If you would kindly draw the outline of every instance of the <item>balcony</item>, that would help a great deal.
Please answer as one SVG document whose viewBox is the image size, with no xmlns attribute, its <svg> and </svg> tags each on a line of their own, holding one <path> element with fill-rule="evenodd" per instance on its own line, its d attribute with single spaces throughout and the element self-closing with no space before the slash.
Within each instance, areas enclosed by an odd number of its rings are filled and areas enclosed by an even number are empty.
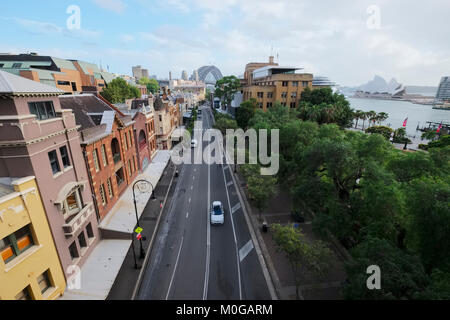
<svg viewBox="0 0 450 320">
<path fill-rule="evenodd" d="M 63 230 L 66 237 L 72 237 L 90 217 L 94 212 L 93 208 L 92 207 L 92 203 L 90 203 L 84 207 L 81 211 L 72 217 L 63 226 Z"/>
</svg>

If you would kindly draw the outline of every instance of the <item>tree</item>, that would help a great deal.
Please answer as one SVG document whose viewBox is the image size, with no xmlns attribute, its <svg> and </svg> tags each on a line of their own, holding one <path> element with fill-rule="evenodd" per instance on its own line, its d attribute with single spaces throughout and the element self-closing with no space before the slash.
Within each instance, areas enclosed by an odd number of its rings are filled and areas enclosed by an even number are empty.
<svg viewBox="0 0 450 320">
<path fill-rule="evenodd" d="M 356 110 L 354 113 L 354 117 L 356 121 L 355 126 L 355 128 L 357 128 L 358 122 L 361 118 L 362 120 L 363 111 L 361 110 Z"/>
<path fill-rule="evenodd" d="M 369 128 L 371 124 L 372 122 L 372 126 L 374 124 L 377 118 L 377 113 L 374 111 L 369 111 L 365 114 L 367 114 L 367 117 L 369 121 Z"/>
<path fill-rule="evenodd" d="M 380 126 L 382 124 L 380 123 L 388 119 L 389 118 L 389 114 L 388 114 L 384 112 L 381 112 L 377 114 L 377 120 Z"/>
<path fill-rule="evenodd" d="M 306 241 L 304 234 L 297 228 L 292 225 L 283 226 L 279 224 L 274 224 L 270 226 L 273 231 L 273 238 L 277 246 L 277 249 L 285 254 L 289 262 L 294 276 L 296 289 L 296 296 L 298 300 L 300 297 L 299 290 L 301 274 L 308 268 L 312 270 L 318 277 L 324 277 L 329 270 L 330 264 L 331 250 L 321 241 L 310 242 Z"/>
<path fill-rule="evenodd" d="M 253 118 L 255 111 L 257 107 L 257 103 L 256 99 L 252 98 L 250 100 L 244 101 L 236 111 L 236 120 L 239 127 L 245 130 L 248 128 L 249 122 L 251 118 Z"/>
<path fill-rule="evenodd" d="M 352 255 L 354 260 L 346 265 L 347 274 L 348 274 L 347 282 L 344 287 L 344 295 L 346 299 L 382 300 L 403 299 L 412 299 L 417 298 L 426 287 L 428 283 L 428 279 L 418 258 L 412 255 L 406 253 L 392 245 L 389 241 L 382 239 L 374 238 L 370 238 L 360 244 L 352 250 Z M 377 290 L 368 290 L 366 283 L 369 276 L 366 272 L 367 268 L 372 265 L 377 265 L 381 271 L 381 289 Z"/>
<path fill-rule="evenodd" d="M 223 135 L 225 135 L 227 129 L 237 129 L 238 127 L 236 120 L 223 117 L 221 117 L 217 119 L 215 123 L 214 128 L 220 130 Z"/>
<path fill-rule="evenodd" d="M 360 119 L 364 120 L 363 121 L 362 130 L 366 129 L 365 128 L 365 121 L 368 117 L 368 116 L 367 112 L 362 111 L 360 115 Z"/>
<path fill-rule="evenodd" d="M 160 87 L 159 84 L 156 79 L 150 79 L 146 77 L 144 77 L 139 80 L 139 84 L 146 86 L 148 91 L 154 94 L 158 92 Z"/>
<path fill-rule="evenodd" d="M 386 139 L 389 141 L 392 133 L 393 133 L 393 130 L 391 128 L 384 126 L 373 126 L 366 129 L 365 132 L 370 133 L 375 133 L 380 134 Z"/>
<path fill-rule="evenodd" d="M 230 106 L 229 105 L 234 98 L 235 93 L 237 92 L 240 87 L 240 81 L 237 77 L 233 76 L 226 76 L 216 82 L 215 89 L 215 96 L 222 100 L 225 104 L 226 106 Z"/>
<path fill-rule="evenodd" d="M 123 103 L 126 99 L 137 98 L 141 96 L 138 88 L 134 86 L 128 84 L 124 79 L 120 78 L 114 78 L 108 85 L 101 93 L 102 97 L 103 97 L 111 103 Z"/>
</svg>

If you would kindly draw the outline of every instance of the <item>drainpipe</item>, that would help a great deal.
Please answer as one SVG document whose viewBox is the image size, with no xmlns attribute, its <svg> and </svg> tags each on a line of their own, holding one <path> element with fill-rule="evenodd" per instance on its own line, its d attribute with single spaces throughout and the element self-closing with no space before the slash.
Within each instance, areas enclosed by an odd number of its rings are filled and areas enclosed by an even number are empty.
<svg viewBox="0 0 450 320">
<path fill-rule="evenodd" d="M 89 169 L 87 156 L 86 151 L 83 147 L 83 151 L 82 151 L 85 162 L 88 178 L 93 200 L 95 210 L 97 219 L 97 222 L 100 222 L 100 217 L 98 205 L 94 190 L 92 177 Z"/>
</svg>

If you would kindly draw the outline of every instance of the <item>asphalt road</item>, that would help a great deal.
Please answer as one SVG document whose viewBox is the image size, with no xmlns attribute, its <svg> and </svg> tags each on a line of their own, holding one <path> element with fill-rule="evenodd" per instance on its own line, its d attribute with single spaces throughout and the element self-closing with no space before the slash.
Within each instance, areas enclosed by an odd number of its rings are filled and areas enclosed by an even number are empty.
<svg viewBox="0 0 450 320">
<path fill-rule="evenodd" d="M 207 164 L 202 162 L 202 164 L 184 164 L 179 167 L 180 175 L 172 199 L 157 236 L 151 256 L 145 270 L 137 299 L 144 300 L 239 300 L 270 300 L 271 298 L 250 234 L 231 176 L 232 167 L 225 164 Z M 211 226 L 209 220 L 209 209 L 212 201 L 221 201 L 225 209 L 225 224 L 220 226 Z M 202 116 L 203 128 L 194 130 L 204 130 L 212 127 L 212 111 L 204 107 Z M 195 152 L 201 153 L 210 142 L 198 140 L 199 146 L 191 151 L 193 158 Z"/>
</svg>

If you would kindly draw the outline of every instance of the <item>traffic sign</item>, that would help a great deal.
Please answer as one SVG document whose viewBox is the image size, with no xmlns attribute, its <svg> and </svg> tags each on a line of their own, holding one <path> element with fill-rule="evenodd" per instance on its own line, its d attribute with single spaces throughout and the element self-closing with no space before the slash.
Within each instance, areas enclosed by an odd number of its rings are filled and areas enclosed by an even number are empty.
<svg viewBox="0 0 450 320">
<path fill-rule="evenodd" d="M 138 234 L 142 233 L 143 229 L 140 227 L 139 227 L 134 231 Z"/>
<path fill-rule="evenodd" d="M 142 237 L 143 236 L 139 233 L 136 237 L 139 241 Z"/>
</svg>

